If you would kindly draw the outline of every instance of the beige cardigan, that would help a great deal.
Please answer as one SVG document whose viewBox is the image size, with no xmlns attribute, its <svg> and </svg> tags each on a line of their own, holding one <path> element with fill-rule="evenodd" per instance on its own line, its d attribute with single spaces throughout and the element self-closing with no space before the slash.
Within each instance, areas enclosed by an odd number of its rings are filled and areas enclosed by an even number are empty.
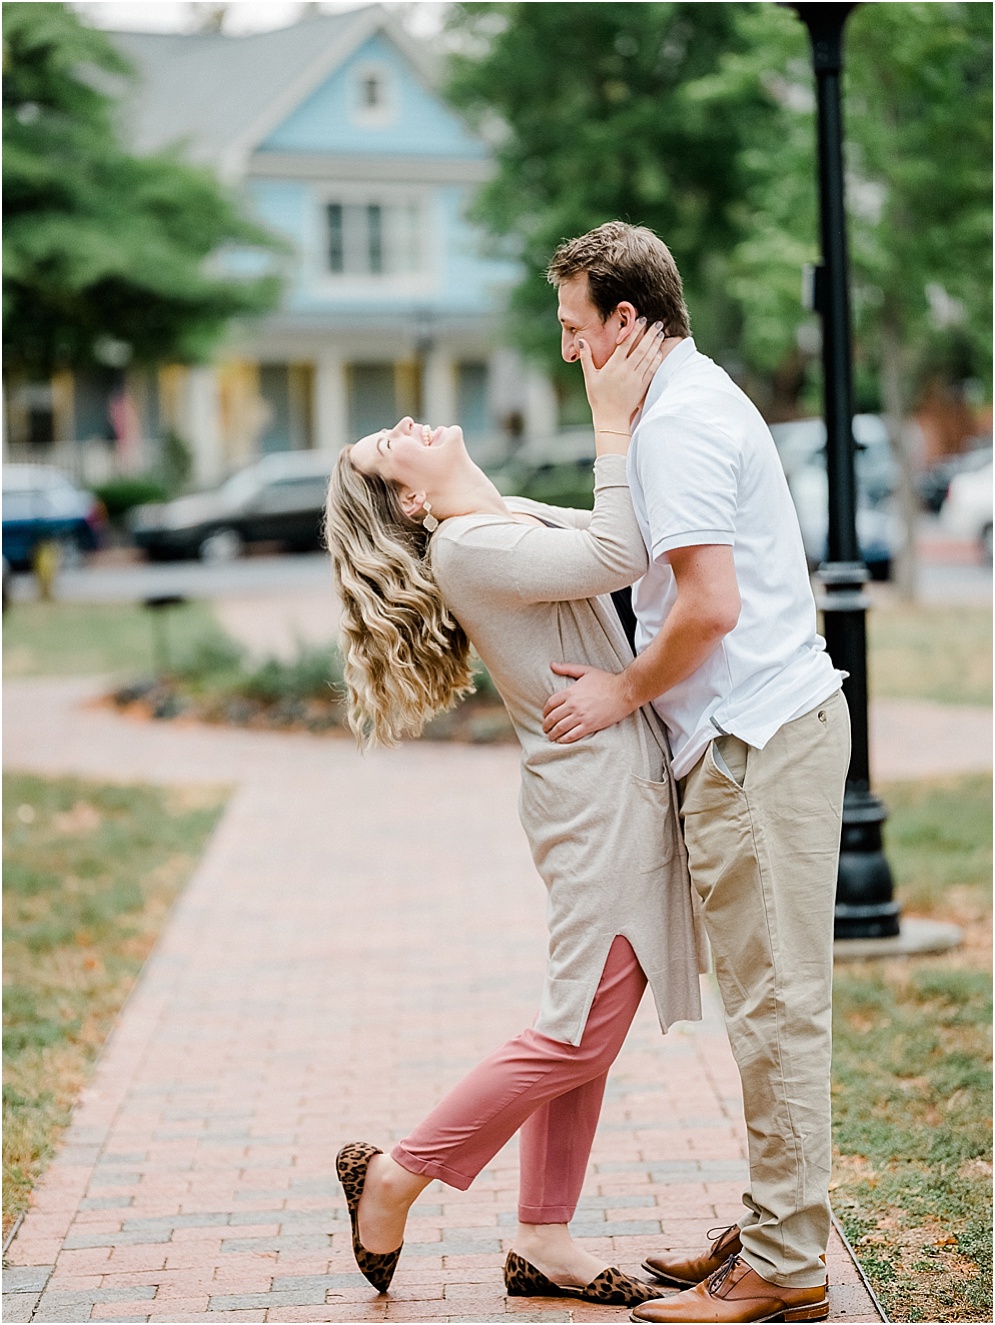
<svg viewBox="0 0 995 1325">
<path fill-rule="evenodd" d="M 630 941 L 649 980 L 663 1030 L 675 1021 L 700 1018 L 698 975 L 705 949 L 695 917 L 666 738 L 652 709 L 640 710 L 616 725 L 571 745 L 554 744 L 542 731 L 542 709 L 550 693 L 568 683 L 549 670 L 552 661 L 586 663 L 618 673 L 633 655 L 608 594 L 631 583 L 646 570 L 646 551 L 632 511 L 623 457 L 607 456 L 595 463 L 595 511 L 575 511 L 509 498 L 514 510 L 536 514 L 560 527 L 548 528 L 493 515 L 458 516 L 442 523 L 431 541 L 431 564 L 444 597 L 478 651 L 504 701 L 523 747 L 520 813 L 537 868 L 548 889 L 549 957 L 536 1030 L 558 1041 L 579 1045 L 613 938 L 621 934 Z"/>
</svg>

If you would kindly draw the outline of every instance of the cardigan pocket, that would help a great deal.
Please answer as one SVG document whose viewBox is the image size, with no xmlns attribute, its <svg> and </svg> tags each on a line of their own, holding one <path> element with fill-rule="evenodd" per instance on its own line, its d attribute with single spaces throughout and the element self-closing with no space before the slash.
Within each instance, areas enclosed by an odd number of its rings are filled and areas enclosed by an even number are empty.
<svg viewBox="0 0 995 1325">
<path fill-rule="evenodd" d="M 629 773 L 631 792 L 625 812 L 624 834 L 628 844 L 625 856 L 639 872 L 657 871 L 671 862 L 678 849 L 677 842 L 678 827 L 671 782 L 665 769 L 661 781 L 653 780 Z"/>
</svg>

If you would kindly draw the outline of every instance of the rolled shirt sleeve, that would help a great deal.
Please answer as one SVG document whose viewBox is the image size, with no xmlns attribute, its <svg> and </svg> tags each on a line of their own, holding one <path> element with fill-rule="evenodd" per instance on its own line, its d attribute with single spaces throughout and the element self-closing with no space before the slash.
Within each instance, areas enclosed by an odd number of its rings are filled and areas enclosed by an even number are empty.
<svg viewBox="0 0 995 1325">
<path fill-rule="evenodd" d="M 735 439 L 705 420 L 658 414 L 641 424 L 636 467 L 644 497 L 651 555 L 655 561 L 676 548 L 709 544 L 734 545 L 742 456 Z"/>
</svg>

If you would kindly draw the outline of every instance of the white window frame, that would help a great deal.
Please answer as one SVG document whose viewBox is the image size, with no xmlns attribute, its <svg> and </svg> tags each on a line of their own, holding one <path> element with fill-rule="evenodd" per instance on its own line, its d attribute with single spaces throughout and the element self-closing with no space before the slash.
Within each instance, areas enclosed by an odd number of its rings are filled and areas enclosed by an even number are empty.
<svg viewBox="0 0 995 1325">
<path fill-rule="evenodd" d="M 433 288 L 436 279 L 437 257 L 432 237 L 437 226 L 431 190 L 394 184 L 342 182 L 315 189 L 316 244 L 316 285 L 325 295 L 338 297 L 363 296 L 381 292 L 400 295 L 425 294 Z M 378 272 L 350 271 L 332 272 L 328 264 L 329 231 L 328 208 L 335 203 L 347 208 L 378 205 L 384 209 L 384 236 L 385 270 Z M 413 236 L 417 247 L 416 268 L 396 271 L 392 266 L 392 255 Z M 406 229 L 399 221 L 398 212 L 404 208 L 415 208 L 417 216 L 417 233 Z"/>
</svg>

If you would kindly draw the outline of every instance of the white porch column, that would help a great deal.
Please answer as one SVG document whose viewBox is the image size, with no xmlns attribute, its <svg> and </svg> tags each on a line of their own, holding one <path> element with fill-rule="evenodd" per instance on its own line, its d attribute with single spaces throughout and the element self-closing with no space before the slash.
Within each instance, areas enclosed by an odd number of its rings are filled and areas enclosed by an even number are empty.
<svg viewBox="0 0 995 1325">
<path fill-rule="evenodd" d="M 198 485 L 208 486 L 219 482 L 224 476 L 225 468 L 222 441 L 218 385 L 215 369 L 210 366 L 192 367 L 187 374 L 185 398 L 186 430 L 193 452 L 195 479 Z"/>
<path fill-rule="evenodd" d="M 423 386 L 422 390 L 424 421 L 434 426 L 458 422 L 458 409 L 456 368 L 451 352 L 445 347 L 432 349 L 425 357 Z"/>
<path fill-rule="evenodd" d="M 555 436 L 558 430 L 558 405 L 554 389 L 549 378 L 534 368 L 529 368 L 525 374 L 524 412 L 525 433 L 526 437 L 549 438 Z"/>
<path fill-rule="evenodd" d="M 348 436 L 348 401 L 345 362 L 339 350 L 329 349 L 320 351 L 315 360 L 313 409 L 315 444 L 317 450 L 337 453 L 348 442 L 356 440 Z"/>
</svg>

